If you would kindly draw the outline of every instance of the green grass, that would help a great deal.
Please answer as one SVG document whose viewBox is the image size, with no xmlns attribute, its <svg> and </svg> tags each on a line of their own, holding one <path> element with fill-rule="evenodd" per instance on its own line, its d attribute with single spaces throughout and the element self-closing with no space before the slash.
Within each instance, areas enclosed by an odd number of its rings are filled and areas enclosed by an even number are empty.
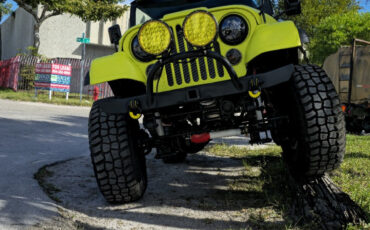
<svg viewBox="0 0 370 230">
<path fill-rule="evenodd" d="M 244 176 L 243 176 L 229 184 L 229 193 L 223 195 L 225 200 L 232 200 L 241 198 L 239 194 L 254 194 L 252 197 L 257 206 L 270 207 L 278 212 L 284 219 L 286 223 L 275 223 L 263 221 L 272 217 L 267 210 L 260 209 L 259 213 L 255 213 L 251 216 L 250 221 L 253 226 L 258 229 L 313 229 L 313 225 L 297 227 L 296 220 L 291 219 L 289 206 L 291 205 L 293 195 L 287 184 L 288 173 L 281 158 L 281 148 L 273 145 L 266 148 L 250 150 L 250 149 L 218 144 L 209 146 L 206 151 L 214 155 L 225 157 L 230 157 L 242 160 L 245 167 Z M 366 213 L 369 218 L 370 216 L 370 136 L 361 136 L 347 135 L 347 149 L 344 161 L 341 168 L 330 174 L 335 183 L 353 199 Z M 360 227 L 354 227 L 349 229 L 361 229 L 365 226 Z"/>
<path fill-rule="evenodd" d="M 33 91 L 22 91 L 14 92 L 13 90 L 0 88 L 0 99 L 6 99 L 20 101 L 39 102 L 53 104 L 62 105 L 85 106 L 91 106 L 93 102 L 92 98 L 85 95 L 84 96 L 82 100 L 82 102 L 80 102 L 79 94 L 70 94 L 69 96 L 69 100 L 66 100 L 65 95 L 65 93 L 55 92 L 53 92 L 52 100 L 49 100 L 49 92 L 47 91 L 43 91 L 39 90 L 37 98 L 35 96 L 35 92 Z"/>
<path fill-rule="evenodd" d="M 370 136 L 363 136 L 347 135 L 347 145 L 345 159 L 341 166 L 341 168 L 337 170 L 330 174 L 331 178 L 341 187 L 344 192 L 348 193 L 353 200 L 364 210 L 370 219 Z"/>
<path fill-rule="evenodd" d="M 56 187 L 52 184 L 46 182 L 46 179 L 52 176 L 53 176 L 53 172 L 49 171 L 47 168 L 47 166 L 43 166 L 45 167 L 40 168 L 38 172 L 34 175 L 34 179 L 36 179 L 46 194 L 48 194 L 49 197 L 58 203 L 61 203 L 60 199 L 55 195 L 62 190 Z"/>
<path fill-rule="evenodd" d="M 243 159 L 247 157 L 247 158 L 253 156 L 280 156 L 281 151 L 282 151 L 280 147 L 275 145 L 271 145 L 266 148 L 257 148 L 253 150 L 251 149 L 238 147 L 236 146 L 232 146 L 225 144 L 216 144 L 214 145 L 210 145 L 206 147 L 205 151 L 213 154 L 218 156 L 236 158 Z"/>
<path fill-rule="evenodd" d="M 273 145 L 266 148 L 256 149 L 252 150 L 224 144 L 217 144 L 206 147 L 206 152 L 215 155 L 223 157 L 230 157 L 242 160 L 245 170 L 244 175 L 230 183 L 227 193 L 220 194 L 221 198 L 217 196 L 217 200 L 226 200 L 226 204 L 236 205 L 232 201 L 238 201 L 245 200 L 247 195 L 249 200 L 253 200 L 253 206 L 257 207 L 249 217 L 248 224 L 254 229 L 297 229 L 294 222 L 284 216 L 288 216 L 287 204 L 291 203 L 290 197 L 293 196 L 286 193 L 291 191 L 287 190 L 286 180 L 288 173 L 280 156 L 282 151 L 280 147 Z M 284 224 L 279 222 L 275 223 L 267 220 L 275 218 L 277 214 L 282 216 L 285 220 Z M 302 227 L 298 229 L 311 229 Z"/>
</svg>

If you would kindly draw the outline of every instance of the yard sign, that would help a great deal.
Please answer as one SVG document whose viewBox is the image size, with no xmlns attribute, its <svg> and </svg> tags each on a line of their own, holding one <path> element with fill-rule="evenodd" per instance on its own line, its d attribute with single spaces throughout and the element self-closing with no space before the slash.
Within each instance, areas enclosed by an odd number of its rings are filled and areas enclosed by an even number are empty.
<svg viewBox="0 0 370 230">
<path fill-rule="evenodd" d="M 36 66 L 36 71 L 35 88 L 37 89 L 69 93 L 70 90 L 71 76 L 72 69 L 70 65 L 66 65 L 47 63 L 38 63 Z"/>
</svg>

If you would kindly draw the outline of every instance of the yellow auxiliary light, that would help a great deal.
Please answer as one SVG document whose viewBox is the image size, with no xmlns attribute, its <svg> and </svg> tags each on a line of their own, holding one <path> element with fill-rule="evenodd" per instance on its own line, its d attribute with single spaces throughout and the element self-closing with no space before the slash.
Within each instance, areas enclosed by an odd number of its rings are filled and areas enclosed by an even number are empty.
<svg viewBox="0 0 370 230">
<path fill-rule="evenodd" d="M 188 15 L 183 24 L 184 36 L 187 41 L 194 46 L 199 47 L 203 47 L 208 45 L 214 41 L 217 37 L 218 27 L 217 22 L 213 15 L 206 11 L 196 11 Z"/>
<path fill-rule="evenodd" d="M 159 55 L 169 49 L 171 43 L 172 37 L 172 33 L 168 25 L 161 21 L 157 20 L 151 20 L 142 25 L 140 29 L 138 34 L 138 38 L 139 44 L 142 49 L 149 54 L 155 55 Z"/>
</svg>

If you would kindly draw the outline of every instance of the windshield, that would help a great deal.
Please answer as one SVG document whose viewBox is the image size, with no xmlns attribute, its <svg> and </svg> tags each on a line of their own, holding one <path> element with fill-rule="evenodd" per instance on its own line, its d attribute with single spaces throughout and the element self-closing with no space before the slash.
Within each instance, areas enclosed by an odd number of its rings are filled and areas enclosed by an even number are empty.
<svg viewBox="0 0 370 230">
<path fill-rule="evenodd" d="M 232 1 L 228 0 L 142 0 L 140 1 L 136 0 L 131 5 L 131 15 L 135 15 L 135 17 L 131 17 L 130 25 L 132 26 L 143 23 L 148 20 L 153 19 L 160 19 L 165 15 L 171 13 L 194 8 L 203 7 L 211 8 L 220 6 L 231 5 L 229 4 L 238 5 L 246 5 L 254 8 L 258 8 L 258 2 L 261 0 L 236 0 Z"/>
<path fill-rule="evenodd" d="M 152 19 L 149 15 L 144 12 L 139 8 L 137 8 L 136 11 L 136 25 L 138 24 L 142 24 L 151 19 Z"/>
</svg>

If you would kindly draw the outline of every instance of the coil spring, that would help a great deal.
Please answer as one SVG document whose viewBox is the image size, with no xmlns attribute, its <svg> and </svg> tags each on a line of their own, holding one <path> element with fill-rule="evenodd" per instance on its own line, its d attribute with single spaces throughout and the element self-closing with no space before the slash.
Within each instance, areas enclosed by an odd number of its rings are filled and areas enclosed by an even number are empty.
<svg viewBox="0 0 370 230">
<path fill-rule="evenodd" d="M 203 108 L 203 114 L 205 119 L 207 119 L 207 121 L 216 121 L 221 120 L 220 108 L 219 110 L 219 108 L 216 100 L 206 100 L 208 101 L 204 101 L 200 102 L 200 103 Z"/>
</svg>

